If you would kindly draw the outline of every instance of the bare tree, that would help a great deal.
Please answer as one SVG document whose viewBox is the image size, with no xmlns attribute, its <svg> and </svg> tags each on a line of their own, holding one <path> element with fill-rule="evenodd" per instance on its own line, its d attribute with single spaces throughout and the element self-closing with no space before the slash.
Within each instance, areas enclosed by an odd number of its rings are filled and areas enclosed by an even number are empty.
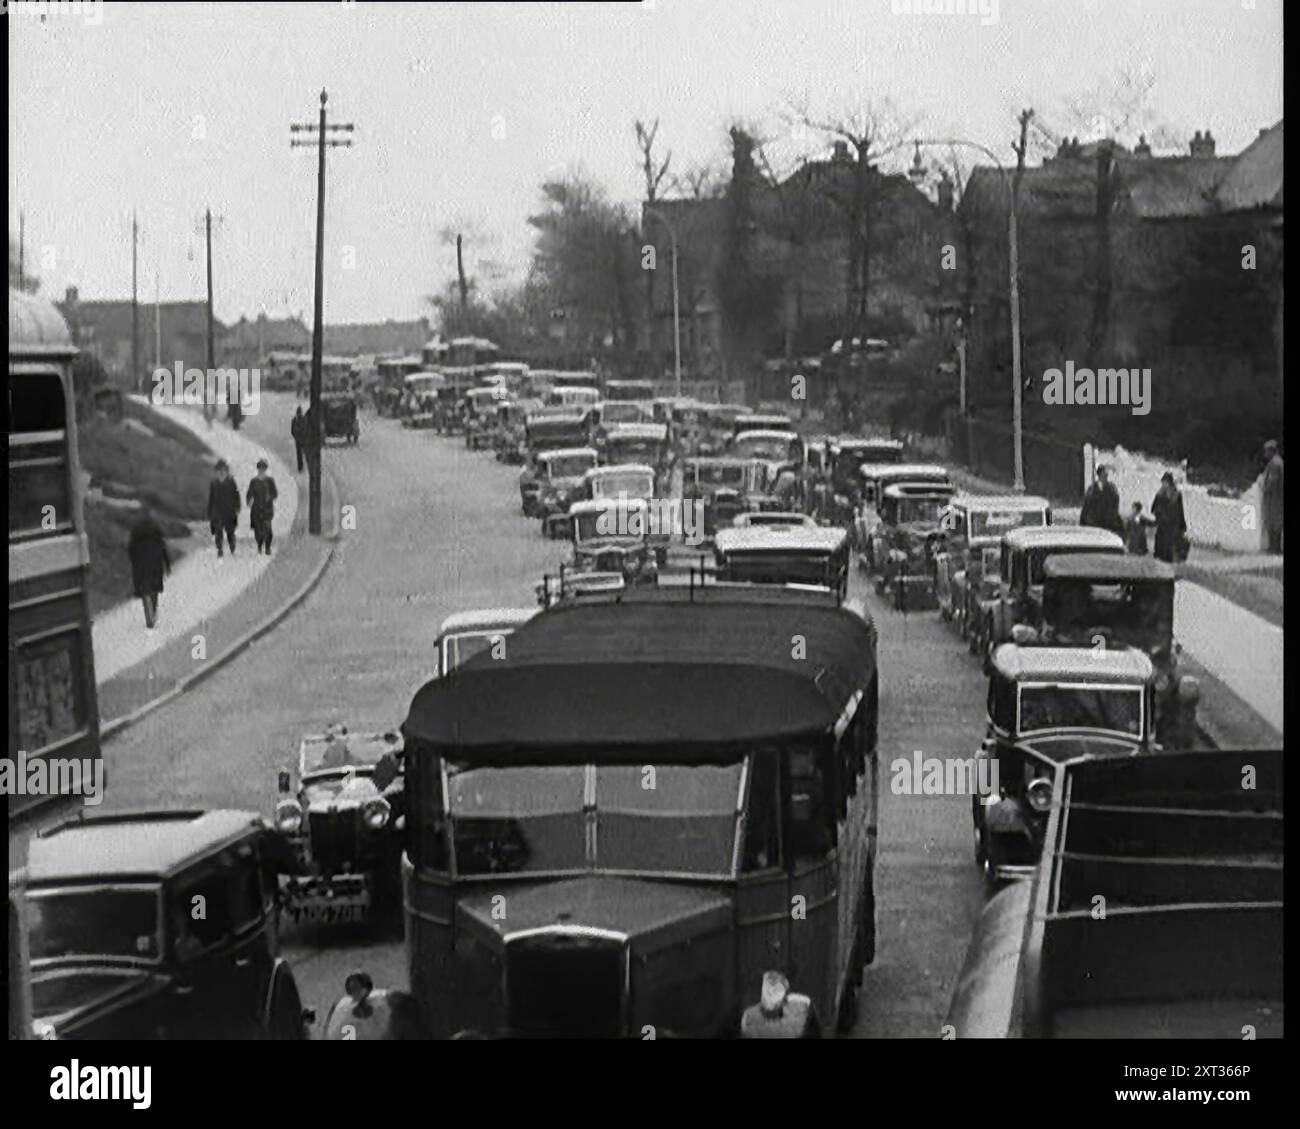
<svg viewBox="0 0 1300 1129">
<path fill-rule="evenodd" d="M 695 200 L 713 199 L 721 196 L 725 189 L 725 173 L 716 163 L 709 161 L 700 161 L 693 164 L 681 173 L 672 177 L 672 186 L 679 195 Z"/>
<path fill-rule="evenodd" d="M 659 198 L 659 191 L 668 176 L 672 155 L 670 149 L 660 162 L 655 152 L 655 144 L 661 121 L 657 118 L 649 125 L 639 118 L 633 122 L 644 178 L 646 203 L 653 206 Z M 655 331 L 655 270 L 644 270 L 645 312 L 647 340 L 647 348 L 654 353 Z"/>
<path fill-rule="evenodd" d="M 890 101 L 862 102 L 837 114 L 819 115 L 809 110 L 807 101 L 796 102 L 788 99 L 784 116 L 790 124 L 802 125 L 840 144 L 848 160 L 845 176 L 828 178 L 824 193 L 844 214 L 848 244 L 846 290 L 843 329 L 845 343 L 866 332 L 872 246 L 872 228 L 879 186 L 878 161 L 907 144 L 915 132 L 916 119 L 904 120 Z"/>
</svg>

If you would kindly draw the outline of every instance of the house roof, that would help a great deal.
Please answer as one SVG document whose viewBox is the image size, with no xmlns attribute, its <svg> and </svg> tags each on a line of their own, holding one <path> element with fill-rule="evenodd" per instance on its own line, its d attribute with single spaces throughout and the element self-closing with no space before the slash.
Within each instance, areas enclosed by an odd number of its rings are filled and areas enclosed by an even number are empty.
<svg viewBox="0 0 1300 1129">
<path fill-rule="evenodd" d="M 1262 131 L 1255 141 L 1239 155 L 1217 188 L 1216 203 L 1224 211 L 1240 211 L 1263 207 L 1283 209 L 1283 122 L 1279 121 L 1272 127 Z"/>
</svg>

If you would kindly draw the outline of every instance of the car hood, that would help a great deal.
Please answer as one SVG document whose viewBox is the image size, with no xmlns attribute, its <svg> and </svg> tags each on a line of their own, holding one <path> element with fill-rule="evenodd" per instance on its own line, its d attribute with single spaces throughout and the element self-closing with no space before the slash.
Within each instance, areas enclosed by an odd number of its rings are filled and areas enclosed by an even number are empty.
<svg viewBox="0 0 1300 1129">
<path fill-rule="evenodd" d="M 65 966 L 34 971 L 32 978 L 32 1016 L 52 1025 L 59 1034 L 81 1022 L 93 1018 L 104 1009 L 117 1008 L 161 991 L 166 985 L 167 979 L 157 973 L 138 968 L 106 969 L 101 965 Z"/>
<path fill-rule="evenodd" d="M 464 926 L 500 952 L 508 938 L 536 929 L 584 927 L 625 935 L 634 952 L 642 954 L 680 943 L 681 939 L 727 928 L 733 919 L 730 899 L 715 889 L 648 880 L 594 876 L 521 886 L 513 883 L 494 885 L 461 899 L 458 909 L 464 913 Z M 498 895 L 504 896 L 509 907 L 508 921 L 500 920 Z"/>
<path fill-rule="evenodd" d="M 1085 756 L 1097 757 L 1134 755 L 1143 752 L 1143 748 L 1135 738 L 1127 738 L 1096 733 L 1063 733 L 1023 739 L 1018 742 L 1019 747 L 1057 763 Z"/>
</svg>

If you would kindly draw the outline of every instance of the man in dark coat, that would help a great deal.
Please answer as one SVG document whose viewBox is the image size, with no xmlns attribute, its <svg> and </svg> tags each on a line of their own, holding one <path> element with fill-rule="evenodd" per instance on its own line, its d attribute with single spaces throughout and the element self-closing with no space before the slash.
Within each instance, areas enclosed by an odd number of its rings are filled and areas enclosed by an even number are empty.
<svg viewBox="0 0 1300 1129">
<path fill-rule="evenodd" d="M 259 554 L 264 550 L 270 556 L 273 532 L 272 523 L 274 512 L 274 501 L 278 495 L 275 481 L 267 474 L 268 462 L 261 458 L 257 463 L 257 476 L 250 481 L 246 497 L 250 512 L 250 520 Z"/>
<path fill-rule="evenodd" d="M 1151 511 L 1156 527 L 1153 554 L 1155 558 L 1170 563 L 1186 559 L 1187 527 L 1181 495 L 1170 472 L 1162 474 L 1162 484 L 1151 505 Z"/>
<path fill-rule="evenodd" d="M 302 472 L 305 464 L 304 459 L 305 453 L 306 435 L 305 431 L 306 421 L 301 405 L 299 405 L 291 422 L 291 433 L 294 440 L 298 473 Z"/>
<path fill-rule="evenodd" d="M 156 622 L 158 598 L 163 589 L 163 576 L 170 573 L 171 562 L 161 527 L 147 508 L 143 508 L 130 532 L 127 548 L 131 563 L 134 593 L 142 602 L 147 629 L 152 630 Z"/>
<path fill-rule="evenodd" d="M 1086 493 L 1080 515 L 1079 525 L 1091 526 L 1109 530 L 1122 537 L 1124 533 L 1124 524 L 1119 511 L 1119 496 L 1116 487 L 1109 480 L 1109 468 L 1104 465 L 1097 467 L 1095 480 Z"/>
<path fill-rule="evenodd" d="M 1261 484 L 1264 528 L 1267 552 L 1280 554 L 1283 550 L 1283 481 L 1284 467 L 1276 441 L 1271 440 L 1264 444 L 1263 452 L 1266 463 Z"/>
<path fill-rule="evenodd" d="M 224 556 L 223 537 L 228 541 L 232 556 L 235 551 L 235 535 L 238 514 L 241 504 L 238 487 L 230 476 L 227 462 L 223 459 L 216 462 L 215 477 L 209 486 L 208 513 L 210 528 L 214 536 L 219 557 Z"/>
</svg>

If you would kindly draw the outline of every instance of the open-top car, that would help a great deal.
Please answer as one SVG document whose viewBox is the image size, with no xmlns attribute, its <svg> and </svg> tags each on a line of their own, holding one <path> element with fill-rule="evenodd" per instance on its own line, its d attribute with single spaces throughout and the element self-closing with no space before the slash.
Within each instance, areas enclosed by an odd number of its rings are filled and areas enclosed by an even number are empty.
<svg viewBox="0 0 1300 1129">
<path fill-rule="evenodd" d="M 648 537 L 649 524 L 646 499 L 624 497 L 575 502 L 569 511 L 573 548 L 572 569 L 577 572 L 621 573 L 627 584 L 653 583 L 657 580 L 658 556 Z"/>
<path fill-rule="evenodd" d="M 853 1021 L 855 993 L 875 952 L 874 880 L 878 803 L 876 638 L 871 622 L 827 593 L 717 584 L 695 589 L 640 587 L 564 598 L 515 632 L 504 661 L 478 655 L 449 679 L 434 679 L 415 695 L 404 726 L 411 833 L 403 863 L 409 986 L 424 1037 L 696 1038 L 762 1034 L 798 1036 Z M 778 973 L 806 1001 L 809 1023 L 742 1024 L 766 977 Z"/>
<path fill-rule="evenodd" d="M 989 684 L 987 730 L 971 774 L 985 789 L 972 791 L 972 812 L 976 859 L 991 884 L 1008 879 L 1033 875 L 1053 798 L 1053 782 L 1058 765 L 1082 757 L 1127 756 L 1155 751 L 1153 667 L 1147 657 L 1134 649 L 1102 652 L 1003 644 L 994 654 Z"/>
<path fill-rule="evenodd" d="M 286 912 L 297 924 L 314 925 L 363 924 L 395 914 L 399 898 L 398 869 L 403 833 L 402 742 L 398 733 L 350 733 L 345 726 L 332 726 L 322 734 L 305 736 L 299 743 L 297 773 L 282 769 L 277 783 L 281 797 L 275 809 L 275 826 L 287 837 L 298 858 L 299 873 L 283 877 L 281 887 Z"/>
<path fill-rule="evenodd" d="M 36 1037 L 82 1040 L 225 1039 L 304 1039 L 305 1015 L 292 969 L 279 954 L 276 875 L 294 866 L 285 844 L 254 812 L 173 810 L 80 816 L 39 833 L 30 843 L 22 900 L 30 963 L 32 1021 Z"/>
<path fill-rule="evenodd" d="M 545 526 L 545 518 L 567 513 L 569 504 L 578 498 L 581 485 L 586 472 L 597 464 L 597 452 L 590 447 L 577 446 L 539 451 L 531 455 L 521 471 L 519 480 L 524 515 L 543 519 L 543 532 L 550 535 L 552 531 Z"/>
<path fill-rule="evenodd" d="M 359 440 L 358 406 L 356 397 L 349 393 L 330 393 L 321 395 L 321 440 L 341 439 L 354 446 Z"/>
<path fill-rule="evenodd" d="M 1031 495 L 983 495 L 962 493 L 953 498 L 942 520 L 944 539 L 935 556 L 935 592 L 942 618 L 957 625 L 963 637 L 967 634 L 968 624 L 978 617 L 980 601 L 990 601 L 997 592 L 1000 580 L 1001 542 L 1003 534 L 1015 528 L 1051 526 L 1053 509 L 1047 499 Z"/>
<path fill-rule="evenodd" d="M 735 582 L 824 586 L 842 600 L 847 595 L 849 547 L 845 531 L 832 527 L 793 525 L 774 525 L 723 529 L 715 535 L 714 548 L 718 579 Z"/>
<path fill-rule="evenodd" d="M 1012 641 L 1012 631 L 1018 624 L 1036 627 L 1042 623 L 1042 599 L 1045 561 L 1050 557 L 1083 553 L 1124 554 L 1123 540 L 1111 531 L 1089 526 L 1054 526 L 1017 528 L 1003 535 L 999 570 L 1000 582 L 998 590 L 988 601 L 980 600 L 979 613 L 967 638 L 971 652 L 982 656 L 987 670 L 993 649 L 1001 643 Z"/>
<path fill-rule="evenodd" d="M 1200 689 L 1197 678 L 1179 673 L 1179 647 L 1173 635 L 1175 571 L 1168 563 L 1141 556 L 1084 553 L 1050 556 L 1045 560 L 1040 622 L 1013 628 L 1013 639 L 1026 644 L 1041 642 L 1055 647 L 1136 648 L 1151 658 L 1155 672 L 1157 733 L 1163 745 L 1173 748 L 1191 747 L 1194 742 Z"/>
<path fill-rule="evenodd" d="M 934 558 L 943 538 L 942 518 L 954 491 L 950 485 L 910 483 L 886 487 L 878 507 L 880 521 L 872 532 L 865 560 L 869 568 L 874 565 L 876 590 L 902 611 L 934 607 Z"/>
</svg>

